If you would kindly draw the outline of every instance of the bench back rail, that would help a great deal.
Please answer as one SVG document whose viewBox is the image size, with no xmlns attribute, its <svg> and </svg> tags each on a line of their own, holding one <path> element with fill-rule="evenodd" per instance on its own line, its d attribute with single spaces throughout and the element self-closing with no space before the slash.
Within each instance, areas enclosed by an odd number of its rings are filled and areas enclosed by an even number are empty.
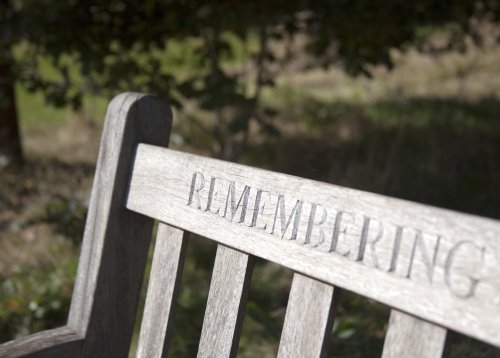
<svg viewBox="0 0 500 358">
<path fill-rule="evenodd" d="M 1 345 L 0 356 L 61 357 L 124 357 L 128 354 L 154 219 L 159 223 L 137 352 L 137 357 L 165 357 L 168 352 L 189 232 L 214 240 L 218 245 L 198 351 L 198 357 L 235 357 L 237 352 L 254 259 L 258 257 L 277 263 L 295 271 L 278 352 L 279 357 L 326 357 L 341 287 L 392 307 L 382 357 L 441 357 L 449 328 L 500 347 L 500 222 L 264 170 L 166 149 L 172 115 L 166 104 L 154 96 L 123 94 L 114 99 L 109 106 L 103 135 L 73 298 L 67 326 Z"/>
<path fill-rule="evenodd" d="M 236 250 L 272 261 L 318 281 L 349 290 L 420 318 L 480 339 L 495 345 L 500 345 L 500 321 L 497 314 L 500 308 L 500 240 L 500 225 L 497 221 L 295 177 L 148 145 L 139 144 L 126 205 L 131 210 L 208 238 Z"/>
</svg>

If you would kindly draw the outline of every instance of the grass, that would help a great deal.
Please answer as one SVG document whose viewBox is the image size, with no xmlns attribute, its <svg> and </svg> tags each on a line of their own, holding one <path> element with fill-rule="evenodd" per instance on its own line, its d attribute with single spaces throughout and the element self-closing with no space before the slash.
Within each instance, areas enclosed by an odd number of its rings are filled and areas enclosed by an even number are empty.
<svg viewBox="0 0 500 358">
<path fill-rule="evenodd" d="M 89 120 L 101 122 L 104 117 L 107 104 L 109 100 L 102 96 L 98 96 L 86 95 L 83 100 L 83 108 L 79 111 L 75 111 L 68 107 L 57 108 L 48 103 L 45 99 L 42 93 L 31 93 L 18 84 L 16 87 L 17 105 L 18 114 L 21 127 L 25 130 L 37 129 L 61 123 L 67 120 L 80 118 L 84 120 Z"/>
<path fill-rule="evenodd" d="M 42 94 L 40 93 L 30 93 L 22 87 L 18 85 L 16 89 L 17 100 L 18 102 L 17 108 L 21 126 L 24 128 L 35 128 L 38 126 L 44 126 L 56 123 L 60 123 L 67 119 L 71 115 L 71 111 L 67 108 L 56 108 L 46 103 Z"/>
</svg>

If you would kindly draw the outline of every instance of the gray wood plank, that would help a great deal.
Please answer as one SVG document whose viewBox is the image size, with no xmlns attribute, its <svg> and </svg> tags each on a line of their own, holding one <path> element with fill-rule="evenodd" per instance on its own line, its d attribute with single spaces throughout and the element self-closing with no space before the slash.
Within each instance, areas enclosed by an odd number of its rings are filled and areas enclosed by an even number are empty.
<svg viewBox="0 0 500 358">
<path fill-rule="evenodd" d="M 136 310 L 151 238 L 153 220 L 142 215 L 126 210 L 125 205 L 130 175 L 137 144 L 143 142 L 158 145 L 167 145 L 171 126 L 171 112 L 167 104 L 155 96 L 132 93 L 125 93 L 114 98 L 108 107 L 101 143 L 81 252 L 77 276 L 69 316 L 68 325 L 85 338 L 82 355 L 86 357 L 127 357 L 136 315 Z"/>
<path fill-rule="evenodd" d="M 325 357 L 327 356 L 332 327 L 334 320 L 335 310 L 339 295 L 339 290 L 330 285 L 318 281 L 296 273 L 293 278 L 278 354 L 278 357 L 284 358 L 317 357 Z"/>
<path fill-rule="evenodd" d="M 135 163 L 127 205 L 130 209 L 159 219 L 241 251 L 278 263 L 295 271 L 342 288 L 350 290 L 416 316 L 496 345 L 500 347 L 500 321 L 497 314 L 500 308 L 500 221 L 473 216 L 337 186 L 146 145 L 140 145 Z"/>
<path fill-rule="evenodd" d="M 382 357 L 385 358 L 398 358 L 402 357 L 409 358 L 440 358 L 443 353 L 445 345 L 447 330 L 443 328 L 393 309 L 390 316 L 389 326 L 386 335 Z"/>
<path fill-rule="evenodd" d="M 198 357 L 235 357 L 237 352 L 245 307 L 253 266 L 253 257 L 222 245 L 218 245 L 204 320 L 199 346 Z"/>
<path fill-rule="evenodd" d="M 45 331 L 2 344 L 0 346 L 0 357 L 5 358 L 23 357 L 38 358 L 63 358 L 80 357 L 83 339 L 77 332 L 67 327 L 61 327 L 54 329 Z"/>
<path fill-rule="evenodd" d="M 158 229 L 147 294 L 136 356 L 142 358 L 167 357 L 168 347 L 172 332 L 172 326 L 182 273 L 186 251 L 187 239 L 187 234 L 183 231 L 164 224 L 160 223 Z"/>
</svg>

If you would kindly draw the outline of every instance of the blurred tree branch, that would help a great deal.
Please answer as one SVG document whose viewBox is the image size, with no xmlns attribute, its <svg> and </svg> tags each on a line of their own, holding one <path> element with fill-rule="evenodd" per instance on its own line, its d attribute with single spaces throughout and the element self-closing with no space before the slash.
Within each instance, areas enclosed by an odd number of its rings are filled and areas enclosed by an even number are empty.
<svg viewBox="0 0 500 358">
<path fill-rule="evenodd" d="M 110 96 L 125 90 L 153 92 L 170 99 L 173 106 L 180 108 L 188 102 L 211 113 L 211 120 L 203 128 L 211 128 L 215 142 L 212 147 L 215 156 L 232 158 L 236 146 L 244 146 L 248 139 L 251 120 L 264 134 L 273 135 L 279 134 L 272 122 L 273 108 L 263 108 L 260 99 L 263 87 L 272 86 L 277 66 L 291 56 L 288 49 L 280 59 L 269 45 L 273 41 L 292 40 L 298 34 L 306 35 L 308 44 L 302 49 L 314 59 L 313 65 L 327 67 L 334 63 L 341 63 L 349 73 L 370 75 L 370 65 L 382 64 L 390 68 L 393 64 L 389 51 L 393 48 L 402 48 L 419 41 L 422 27 L 440 27 L 453 25 L 453 36 L 449 36 L 449 46 L 460 49 L 466 35 L 481 43 L 481 38 L 471 25 L 471 19 L 482 18 L 498 22 L 500 9 L 497 1 L 469 0 L 446 2 L 439 0 L 423 0 L 391 2 L 380 0 L 346 0 L 324 1 L 311 0 L 267 1 L 206 1 L 112 0 L 104 2 L 95 0 L 69 1 L 45 0 L 1 0 L 0 27 L 0 48 L 5 52 L 23 46 L 24 55 L 16 57 L 12 67 L 15 79 L 30 90 L 43 92 L 48 103 L 58 106 L 69 105 L 77 109 L 81 106 L 83 94 L 91 88 L 94 93 Z M 243 43 L 256 40 L 258 46 L 246 60 L 251 64 L 255 77 L 253 86 L 243 74 L 228 70 L 227 63 L 238 58 L 237 50 L 227 38 L 228 33 Z M 180 74 L 167 58 L 170 45 L 175 44 L 191 50 L 191 58 L 182 64 L 190 69 L 188 74 Z M 58 72 L 58 76 L 46 77 L 38 66 L 40 56 L 49 61 Z M 67 58 L 79 64 L 77 74 L 68 69 Z"/>
</svg>

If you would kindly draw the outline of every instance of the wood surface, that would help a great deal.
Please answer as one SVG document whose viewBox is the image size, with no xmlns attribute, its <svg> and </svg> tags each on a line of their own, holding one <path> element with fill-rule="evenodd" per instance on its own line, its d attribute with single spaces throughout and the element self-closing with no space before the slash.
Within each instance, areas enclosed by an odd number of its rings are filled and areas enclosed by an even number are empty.
<svg viewBox="0 0 500 358">
<path fill-rule="evenodd" d="M 137 151 L 127 204 L 130 209 L 211 239 L 240 251 L 272 261 L 321 281 L 350 290 L 421 318 L 500 346 L 500 221 L 469 215 L 360 191 L 147 145 L 140 144 Z"/>
<path fill-rule="evenodd" d="M 447 330 L 443 328 L 422 320 L 403 313 L 396 310 L 392 310 L 384 344 L 382 358 L 439 358 L 443 355 L 446 339 Z"/>
<path fill-rule="evenodd" d="M 335 310 L 339 295 L 339 290 L 330 285 L 318 281 L 296 273 L 293 278 L 292 285 L 288 302 L 285 319 L 278 352 L 278 357 L 282 358 L 319 357 L 327 357 L 332 328 L 334 320 Z"/>
<path fill-rule="evenodd" d="M 237 352 L 247 298 L 253 267 L 253 257 L 222 245 L 218 245 L 212 276 L 198 352 L 198 357 L 208 358 L 217 357 L 235 357 Z"/>
<path fill-rule="evenodd" d="M 186 251 L 187 239 L 187 234 L 181 230 L 160 223 L 158 229 L 146 299 L 136 356 L 142 358 L 166 357 L 173 327 L 172 326 L 182 273 Z"/>
<path fill-rule="evenodd" d="M 71 305 L 68 322 L 69 327 L 85 338 L 81 353 L 85 357 L 127 357 L 129 350 L 136 314 L 136 310 L 151 238 L 153 220 L 142 215 L 130 211 L 125 208 L 125 200 L 136 147 L 139 142 L 143 142 L 162 146 L 167 145 L 171 126 L 171 112 L 167 104 L 155 96 L 132 93 L 124 93 L 114 98 L 108 107 L 103 132 L 94 180 L 76 280 Z"/>
<path fill-rule="evenodd" d="M 83 341 L 83 337 L 79 336 L 75 331 L 67 327 L 62 327 L 33 334 L 29 336 L 21 338 L 17 340 L 8 342 L 0 345 L 0 357 L 5 358 L 23 357 L 36 358 L 56 358 L 79 357 L 81 350 Z"/>
</svg>

